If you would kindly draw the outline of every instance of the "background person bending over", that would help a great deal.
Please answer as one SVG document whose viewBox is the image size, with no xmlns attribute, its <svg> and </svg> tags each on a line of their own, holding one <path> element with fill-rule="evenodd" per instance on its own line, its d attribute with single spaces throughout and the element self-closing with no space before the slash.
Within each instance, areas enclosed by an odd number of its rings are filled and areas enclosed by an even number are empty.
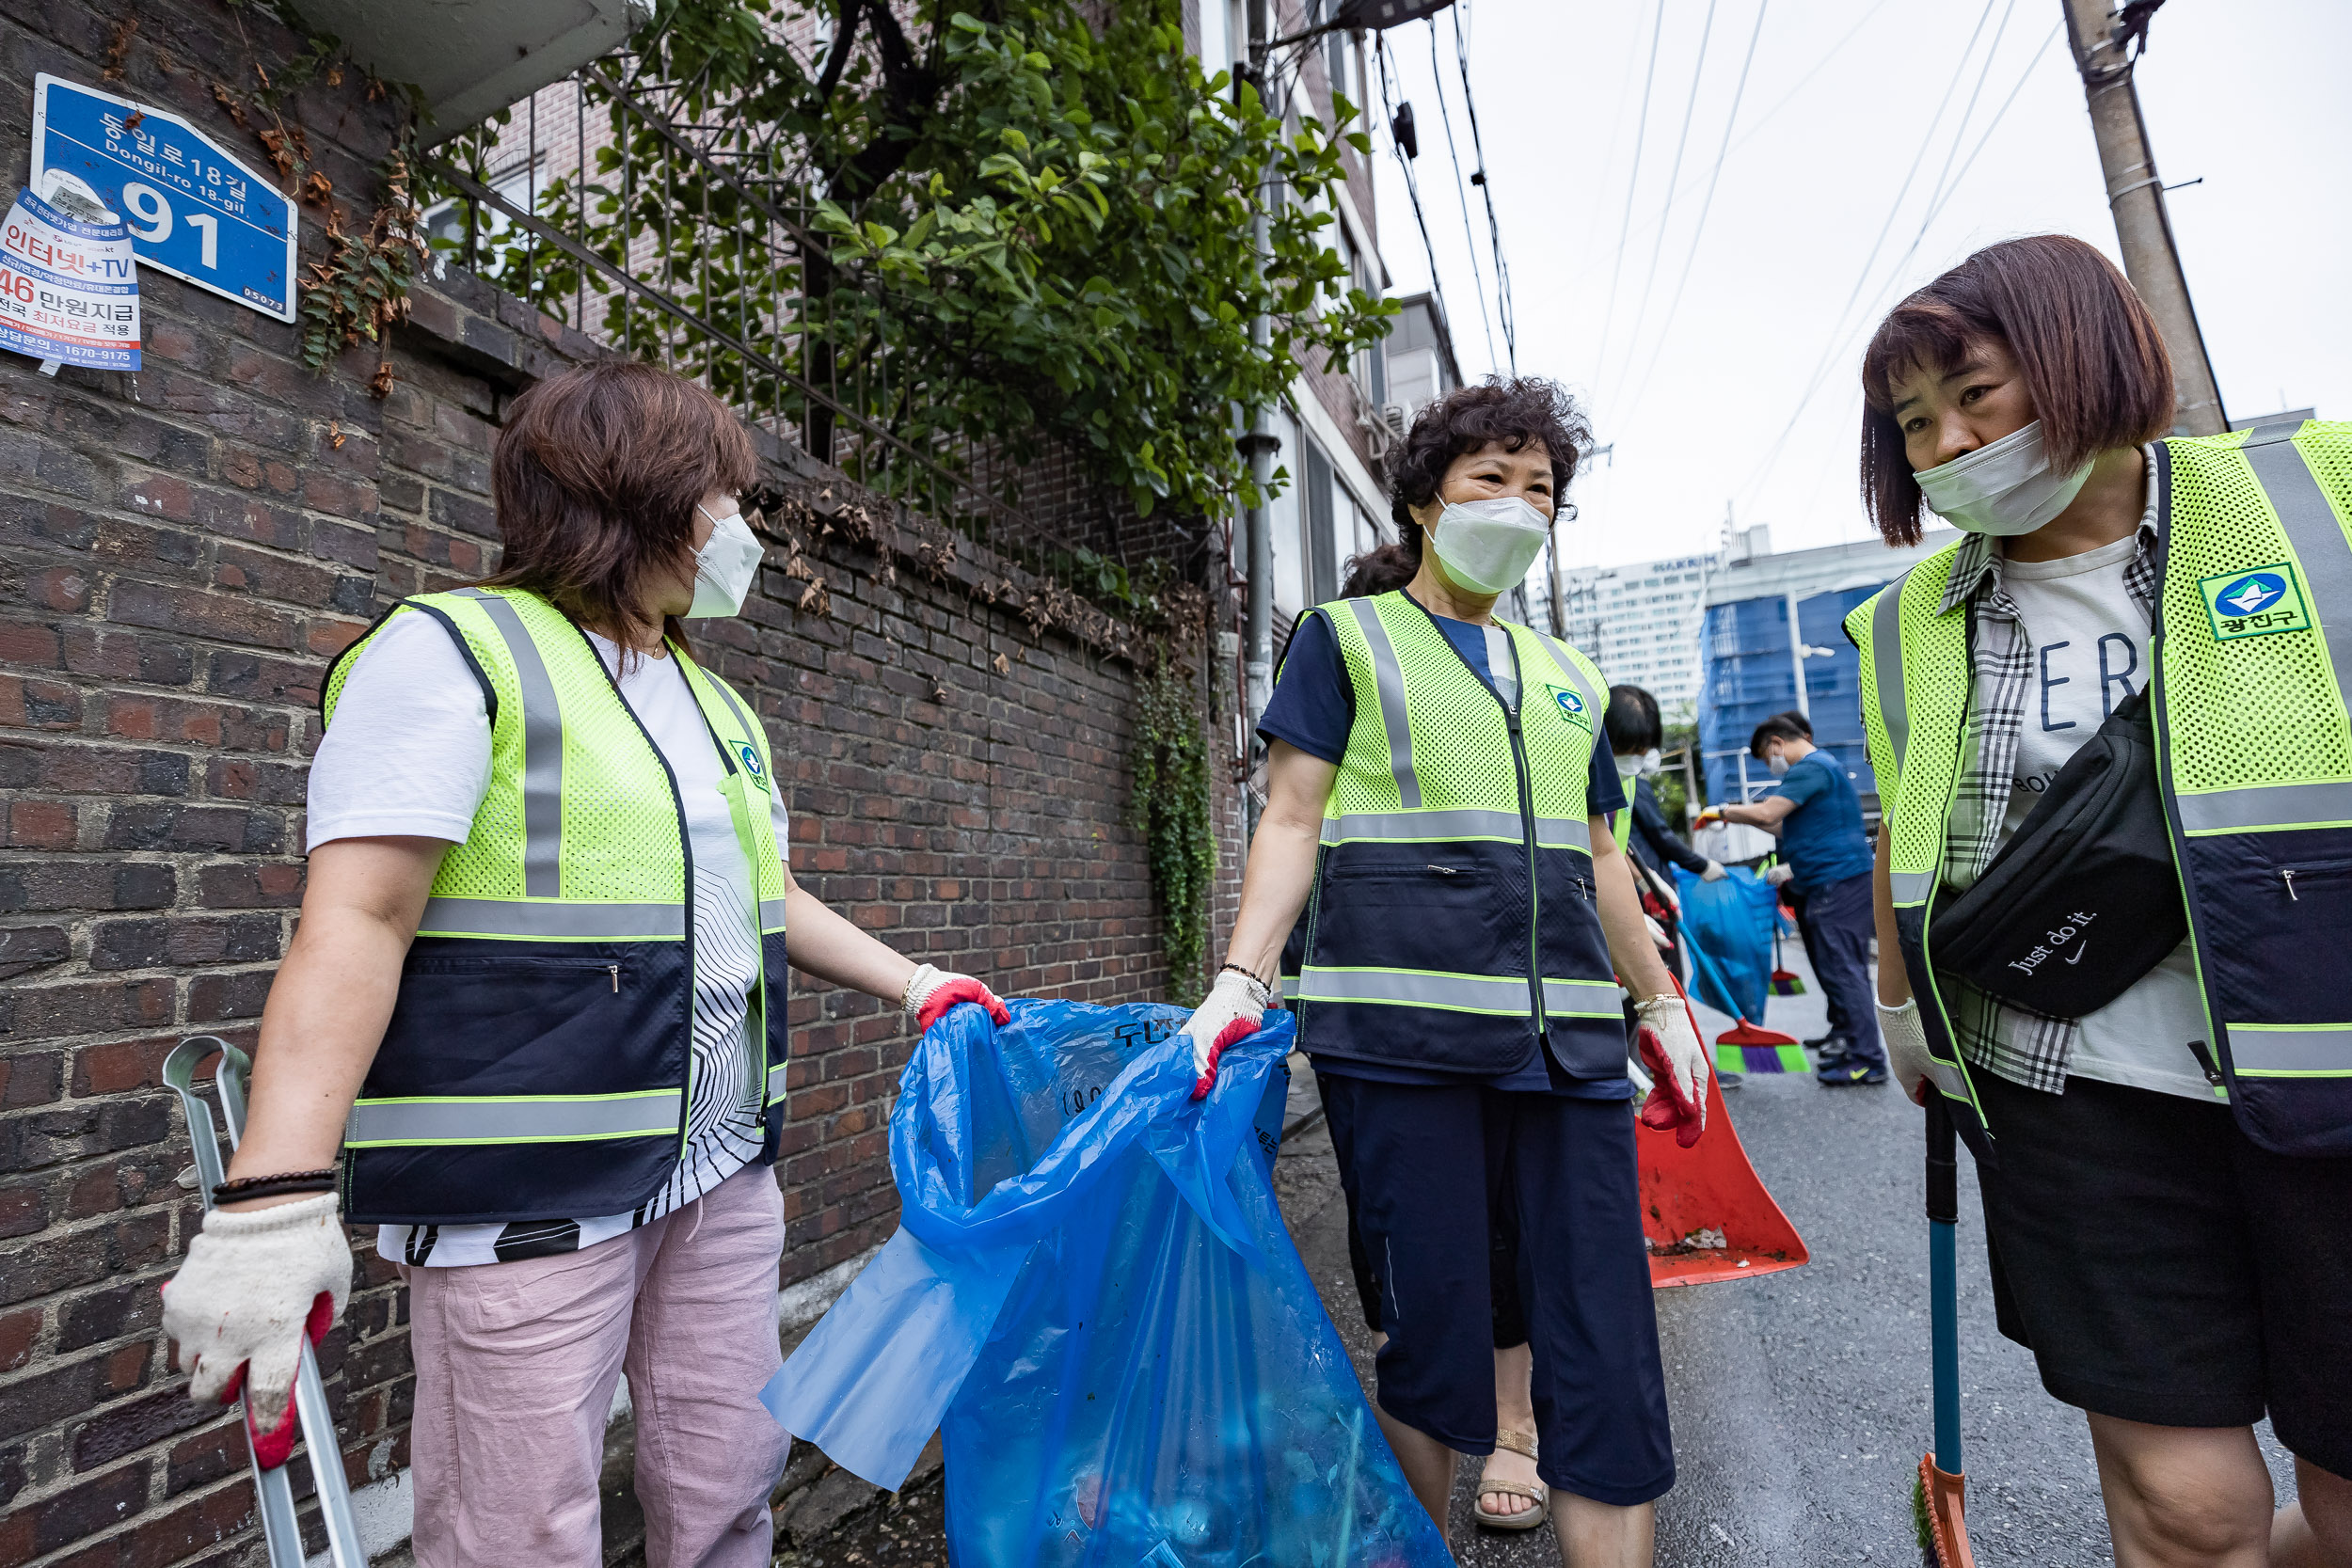
<svg viewBox="0 0 2352 1568">
<path fill-rule="evenodd" d="M 1834 754 L 1816 747 L 1790 715 L 1778 715 L 1756 726 L 1750 750 L 1779 780 L 1775 793 L 1753 803 L 1729 803 L 1708 808 L 1708 815 L 1778 832 L 1792 890 L 1803 896 L 1799 921 L 1809 958 L 1834 1017 L 1848 1032 L 1824 1045 L 1816 1076 L 1824 1085 L 1884 1084 L 1887 1076 L 1868 974 L 1871 936 L 1871 846 L 1863 829 L 1858 795 Z"/>
<path fill-rule="evenodd" d="M 1296 1006 L 1367 1254 L 1379 1259 L 1387 1341 L 1378 1354 L 1376 1415 L 1423 1505 L 1443 1523 L 1457 1453 L 1495 1449 L 1490 1215 L 1506 1205 L 1518 1224 L 1517 1279 L 1532 1351 L 1536 1471 L 1557 1505 L 1563 1557 L 1578 1568 L 1629 1568 L 1651 1561 L 1655 1499 L 1673 1483 L 1673 1459 L 1638 1201 L 1624 1029 L 1613 970 L 1643 1003 L 1646 1053 L 1659 1069 L 1656 1113 L 1677 1108 L 1690 1135 L 1703 1125 L 1706 1057 L 1644 926 L 1631 880 L 1601 814 L 1621 802 L 1615 772 L 1597 740 L 1605 689 L 1590 662 L 1554 640 L 1492 617 L 1495 599 L 1526 576 L 1586 437 L 1581 416 L 1549 383 L 1523 380 L 1462 388 L 1422 409 L 1397 457 L 1394 520 L 1417 572 L 1403 591 L 1317 607 L 1294 634 L 1267 715 L 1270 798 L 1251 849 L 1226 972 L 1185 1027 L 1207 1082 L 1220 1050 L 1260 1021 L 1281 942 L 1313 895 Z"/>
</svg>

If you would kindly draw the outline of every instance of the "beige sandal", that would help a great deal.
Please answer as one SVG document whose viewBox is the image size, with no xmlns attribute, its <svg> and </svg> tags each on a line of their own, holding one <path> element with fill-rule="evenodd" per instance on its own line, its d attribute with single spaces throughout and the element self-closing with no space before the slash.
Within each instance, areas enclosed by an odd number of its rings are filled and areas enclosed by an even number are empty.
<svg viewBox="0 0 2352 1568">
<path fill-rule="evenodd" d="M 1478 1527 L 1493 1530 L 1517 1531 L 1539 1528 L 1549 1519 L 1549 1488 L 1538 1482 L 1534 1484 L 1500 1479 L 1482 1474 L 1476 1489 L 1479 1497 L 1491 1493 L 1525 1498 L 1536 1506 L 1506 1513 L 1492 1513 L 1474 1497 L 1473 1514 Z M 1532 1460 L 1537 1457 L 1536 1433 L 1502 1428 L 1497 1432 L 1496 1448 L 1518 1453 Z"/>
</svg>

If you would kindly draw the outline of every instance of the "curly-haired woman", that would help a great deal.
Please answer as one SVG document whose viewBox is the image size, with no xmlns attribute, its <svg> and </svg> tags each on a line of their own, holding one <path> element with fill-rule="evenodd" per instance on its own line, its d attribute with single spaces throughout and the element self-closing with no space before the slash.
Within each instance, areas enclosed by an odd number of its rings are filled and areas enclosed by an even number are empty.
<svg viewBox="0 0 2352 1568">
<path fill-rule="evenodd" d="M 1551 384 L 1524 378 L 1461 389 L 1421 412 L 1397 464 L 1393 516 L 1413 575 L 1403 589 L 1316 608 L 1299 622 L 1261 728 L 1270 743 L 1269 803 L 1251 848 L 1235 931 L 1218 984 L 1186 1026 L 1206 1085 L 1224 1044 L 1256 1027 L 1286 933 L 1308 911 L 1295 1003 L 1366 1254 L 1375 1261 L 1387 1340 L 1377 1355 L 1379 1420 L 1422 1502 L 1442 1524 L 1457 1452 L 1489 1454 L 1499 1443 L 1533 1457 L 1542 1484 L 1513 1483 L 1538 1523 L 1557 1492 L 1563 1556 L 1582 1567 L 1650 1561 L 1654 1500 L 1673 1483 L 1673 1461 L 1637 1199 L 1619 974 L 1642 1001 L 1645 1053 L 1661 1068 L 1655 1117 L 1698 1132 L 1708 1067 L 1644 924 L 1634 886 L 1604 817 L 1623 800 L 1608 747 L 1596 745 L 1607 689 L 1591 662 L 1555 639 L 1493 618 L 1495 600 L 1523 578 L 1541 546 L 1588 435 L 1576 408 Z M 1518 1287 L 1533 1359 L 1534 1433 L 1498 1432 L 1491 1338 L 1489 1213 L 1517 1222 Z"/>
</svg>

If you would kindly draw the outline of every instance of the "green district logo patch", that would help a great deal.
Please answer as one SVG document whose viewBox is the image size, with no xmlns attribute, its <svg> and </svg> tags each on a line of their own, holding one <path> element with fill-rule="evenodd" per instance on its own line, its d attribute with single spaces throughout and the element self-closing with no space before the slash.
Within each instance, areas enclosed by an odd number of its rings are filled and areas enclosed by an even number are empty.
<svg viewBox="0 0 2352 1568">
<path fill-rule="evenodd" d="M 738 743 L 738 754 L 753 783 L 763 791 L 769 791 L 770 785 L 755 747 L 748 743 Z"/>
<path fill-rule="evenodd" d="M 2312 623 L 2296 571 L 2292 563 L 2280 562 L 2262 567 L 2201 578 L 2199 584 L 2216 640 L 2310 629 Z"/>
<path fill-rule="evenodd" d="M 1580 693 L 1572 689 L 1549 687 L 1553 699 L 1567 721 L 1589 731 L 1591 724 L 1586 703 Z"/>
</svg>

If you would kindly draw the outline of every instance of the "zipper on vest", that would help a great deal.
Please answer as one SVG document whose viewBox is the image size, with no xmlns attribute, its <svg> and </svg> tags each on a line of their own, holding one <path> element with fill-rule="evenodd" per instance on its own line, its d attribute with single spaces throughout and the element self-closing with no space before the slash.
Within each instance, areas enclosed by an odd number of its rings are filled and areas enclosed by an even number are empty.
<svg viewBox="0 0 2352 1568">
<path fill-rule="evenodd" d="M 613 994 L 618 994 L 619 990 L 620 966 L 617 962 L 606 966 L 611 979 L 611 988 Z"/>
<path fill-rule="evenodd" d="M 1530 771 L 1525 754 L 1519 711 L 1504 704 L 1506 725 L 1512 748 L 1522 822 L 1522 834 L 1530 879 L 1529 943 L 1529 982 L 1533 1018 L 1540 1037 L 1547 1032 L 1540 958 L 1540 899 L 1535 823 L 1533 809 Z M 1517 659 L 1514 642 L 1515 674 Z"/>
</svg>

